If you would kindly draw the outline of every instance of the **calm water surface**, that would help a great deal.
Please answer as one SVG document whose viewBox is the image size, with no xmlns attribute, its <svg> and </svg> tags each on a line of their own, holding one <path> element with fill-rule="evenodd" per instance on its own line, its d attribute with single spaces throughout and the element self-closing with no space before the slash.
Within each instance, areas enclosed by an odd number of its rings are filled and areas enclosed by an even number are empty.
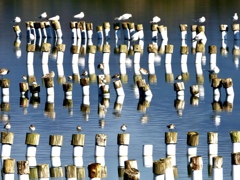
<svg viewBox="0 0 240 180">
<path fill-rule="evenodd" d="M 102 133 L 108 135 L 105 160 L 108 174 L 107 180 L 118 179 L 118 159 L 117 134 L 121 132 L 119 128 L 125 122 L 128 127 L 127 132 L 131 134 L 128 158 L 137 160 L 142 179 L 152 179 L 152 168 L 145 167 L 142 156 L 142 145 L 147 144 L 153 144 L 153 161 L 165 157 L 164 135 L 167 130 L 166 125 L 173 122 L 177 127 L 178 137 L 176 160 L 178 171 L 178 179 L 190 179 L 187 172 L 186 139 L 188 131 L 197 131 L 200 135 L 198 150 L 198 155 L 203 156 L 203 179 L 211 179 L 208 170 L 208 159 L 207 132 L 213 131 L 219 133 L 219 155 L 223 156 L 224 179 L 231 179 L 231 158 L 232 146 L 228 132 L 240 129 L 239 80 L 238 58 L 231 55 L 234 44 L 240 43 L 233 40 L 233 35 L 230 18 L 238 9 L 240 2 L 236 1 L 206 1 L 170 1 L 148 1 L 141 3 L 137 1 L 79 1 L 30 1 L 26 0 L 12 1 L 0 1 L 0 67 L 10 68 L 11 73 L 6 77 L 11 80 L 10 93 L 10 111 L 0 111 L 2 116 L 10 116 L 10 120 L 15 137 L 11 155 L 16 161 L 25 160 L 26 145 L 24 144 L 26 133 L 30 124 L 35 124 L 37 133 L 41 135 L 36 158 L 38 164 L 47 164 L 51 165 L 50 150 L 48 143 L 49 135 L 54 134 L 64 135 L 64 143 L 61 154 L 61 160 L 62 166 L 73 164 L 72 149 L 70 142 L 72 134 L 76 132 L 75 127 L 80 124 L 86 136 L 83 159 L 87 177 L 87 167 L 89 163 L 95 162 L 94 152 L 95 134 Z M 159 23 L 168 27 L 168 44 L 174 45 L 174 52 L 172 56 L 172 69 L 174 77 L 181 73 L 180 58 L 181 41 L 179 28 L 179 24 L 188 24 L 188 38 L 186 42 L 190 49 L 192 45 L 190 26 L 194 23 L 192 19 L 205 16 L 207 20 L 205 24 L 208 41 L 206 45 L 206 62 L 201 64 L 204 74 L 204 82 L 201 86 L 203 91 L 196 106 L 191 104 L 190 85 L 197 84 L 195 64 L 195 54 L 189 53 L 187 65 L 190 78 L 185 84 L 184 108 L 180 117 L 175 107 L 176 95 L 173 89 L 173 83 L 166 82 L 165 73 L 164 55 L 159 54 L 159 60 L 155 62 L 155 67 L 157 82 L 150 85 L 153 96 L 149 105 L 144 112 L 138 110 L 139 97 L 134 80 L 134 63 L 127 64 L 128 81 L 123 83 L 125 94 L 123 106 L 119 116 L 113 114 L 116 94 L 111 81 L 110 88 L 111 93 L 106 115 L 102 119 L 98 114 L 98 89 L 96 81 L 90 84 L 90 112 L 87 119 L 80 109 L 83 101 L 81 87 L 78 82 L 73 84 L 73 105 L 70 114 L 68 108 L 63 106 L 64 96 L 61 83 L 55 78 L 55 89 L 54 110 L 57 116 L 53 119 L 45 115 L 45 105 L 47 101 L 45 88 L 41 85 L 42 69 L 42 54 L 38 50 L 34 54 L 34 71 L 37 81 L 41 84 L 40 103 L 36 109 L 30 103 L 30 93 L 29 95 L 29 104 L 27 108 L 20 107 L 20 101 L 19 84 L 22 80 L 22 75 L 27 74 L 26 32 L 25 21 L 33 20 L 45 10 L 49 16 L 59 15 L 63 33 L 63 42 L 66 46 L 63 67 L 65 76 L 72 75 L 72 56 L 70 49 L 72 43 L 71 32 L 69 22 L 75 20 L 71 17 L 81 11 L 85 12 L 85 21 L 94 23 L 94 33 L 92 41 L 94 45 L 98 44 L 95 27 L 107 21 L 113 24 L 115 17 L 127 12 L 133 15 L 132 22 L 143 24 L 145 37 L 144 41 L 144 51 L 141 57 L 141 67 L 148 68 L 148 59 L 147 46 L 152 43 L 150 26 L 149 22 L 156 14 L 163 20 Z M 223 78 L 231 77 L 233 80 L 235 95 L 232 107 L 229 111 L 214 112 L 212 108 L 213 95 L 208 73 L 209 65 L 209 55 L 207 50 L 209 45 L 216 45 L 218 49 L 217 54 L 217 64 L 220 69 L 218 77 Z M 20 25 L 23 35 L 20 46 L 21 56 L 17 58 L 14 46 L 15 36 L 10 22 L 15 16 L 19 16 L 23 19 Z M 112 27 L 111 29 L 111 38 L 108 42 L 111 46 L 110 60 L 109 64 L 111 76 L 119 71 L 119 55 L 114 53 L 115 42 Z M 227 55 L 222 55 L 219 50 L 222 44 L 219 24 L 228 24 L 229 28 L 227 44 L 229 51 Z M 88 54 L 79 56 L 79 73 L 88 68 Z M 50 55 L 48 65 L 49 69 L 58 72 L 55 58 Z M 95 68 L 102 60 L 102 52 L 97 51 L 95 58 Z M 225 92 L 222 88 L 221 102 L 225 103 Z M 100 128 L 98 120 L 105 120 L 105 126 Z M 117 44 L 125 43 L 121 38 Z M 1 124 L 3 125 L 7 122 L 2 118 Z M 54 43 L 54 38 L 47 41 Z M 162 41 L 159 39 L 157 43 L 161 45 Z M 133 55 L 128 56 L 133 61 Z M 96 74 L 100 73 L 96 67 Z"/>
</svg>

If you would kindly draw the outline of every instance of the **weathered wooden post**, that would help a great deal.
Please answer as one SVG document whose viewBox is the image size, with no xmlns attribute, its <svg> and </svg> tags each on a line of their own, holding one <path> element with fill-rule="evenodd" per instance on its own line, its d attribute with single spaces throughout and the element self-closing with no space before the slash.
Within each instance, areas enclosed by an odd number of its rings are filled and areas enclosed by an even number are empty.
<svg viewBox="0 0 240 180">
<path fill-rule="evenodd" d="M 49 38 L 53 36 L 52 33 L 51 25 L 49 21 L 46 21 L 44 22 L 47 34 L 48 39 Z"/>
<path fill-rule="evenodd" d="M 139 180 L 140 178 L 140 171 L 138 169 L 137 161 L 133 159 L 134 160 L 126 160 L 124 163 L 124 168 L 125 168 L 124 172 L 124 176 L 123 180 L 127 180 L 132 179 Z"/>
<path fill-rule="evenodd" d="M 204 52 L 205 52 L 205 47 L 203 43 L 198 43 L 196 47 L 195 63 L 196 64 L 201 64 L 201 60 Z"/>
<path fill-rule="evenodd" d="M 49 55 L 51 48 L 51 44 L 49 43 L 43 43 L 41 48 L 42 56 L 42 65 L 44 65 L 48 64 Z M 44 76 L 46 73 L 43 72 Z"/>
<path fill-rule="evenodd" d="M 167 27 L 163 25 L 159 25 L 161 26 L 158 26 L 158 31 L 161 35 L 162 40 L 168 40 L 168 38 Z"/>
<path fill-rule="evenodd" d="M 228 39 L 228 33 L 227 35 L 228 29 L 228 25 L 226 24 L 222 24 L 220 25 L 221 39 L 224 40 Z"/>
<path fill-rule="evenodd" d="M 140 64 L 140 61 L 142 49 L 140 45 L 138 44 L 134 44 L 133 48 L 134 52 L 134 64 Z"/>
<path fill-rule="evenodd" d="M 210 46 L 209 47 L 210 61 L 210 71 L 212 71 L 216 69 L 217 68 L 219 67 L 216 67 L 217 57 L 216 59 L 217 51 L 217 46 L 213 45 L 212 45 Z M 219 72 L 215 72 L 215 71 L 212 73 L 216 74 Z"/>
<path fill-rule="evenodd" d="M 167 157 L 171 157 L 171 160 L 172 166 L 176 166 L 176 146 L 177 142 L 178 134 L 177 132 L 165 132 L 165 137 L 166 151 L 166 155 Z"/>
<path fill-rule="evenodd" d="M 26 157 L 36 157 L 37 146 L 39 145 L 40 135 L 41 134 L 35 133 L 26 133 L 25 144 L 27 145 L 26 150 Z M 36 164 L 34 162 L 36 161 L 29 161 L 30 166 L 36 166 Z"/>
<path fill-rule="evenodd" d="M 98 39 L 104 39 L 103 31 L 103 27 L 102 26 L 98 26 L 96 27 L 97 35 Z"/>
<path fill-rule="evenodd" d="M 153 44 L 149 44 L 148 47 L 148 63 L 154 64 L 152 63 L 154 63 L 155 55 L 156 53 L 157 55 L 157 45 Z"/>
<path fill-rule="evenodd" d="M 125 96 L 118 95 L 120 96 L 116 96 L 116 99 L 114 103 L 114 111 L 117 117 L 120 113 L 121 114 L 122 109 L 124 101 Z"/>
<path fill-rule="evenodd" d="M 196 132 L 188 132 L 187 135 L 187 153 L 190 161 L 190 157 L 198 155 L 197 154 L 197 149 L 199 138 L 199 134 Z"/>
<path fill-rule="evenodd" d="M 181 38 L 182 40 L 186 40 L 187 38 L 187 29 L 188 25 L 186 24 L 180 24 L 179 26 L 181 34 Z"/>
<path fill-rule="evenodd" d="M 232 172 L 232 178 L 233 180 L 237 180 L 239 178 L 240 166 L 240 152 L 234 152 L 230 154 L 232 155 L 231 156 Z"/>
<path fill-rule="evenodd" d="M 21 29 L 19 25 L 15 25 L 14 27 L 13 25 L 13 29 L 15 33 L 16 37 L 21 37 Z"/>
<path fill-rule="evenodd" d="M 211 168 L 212 170 L 213 161 L 213 157 L 217 156 L 218 154 L 218 133 L 214 132 L 208 132 L 207 135 L 208 151 L 208 158 L 209 162 L 208 164 Z"/>
<path fill-rule="evenodd" d="M 89 45 L 87 49 L 88 55 L 88 64 L 94 64 L 95 61 L 96 47 L 95 45 Z M 89 74 L 91 74 L 93 73 L 90 73 L 90 69 L 89 72 Z"/>
<path fill-rule="evenodd" d="M 223 163 L 223 157 L 221 156 L 214 156 L 212 162 L 213 160 L 212 173 L 213 180 L 223 180 L 223 167 L 222 169 Z"/>
<path fill-rule="evenodd" d="M 89 77 L 85 77 L 80 79 L 80 84 L 82 88 L 82 95 L 85 96 L 89 96 L 90 94 L 90 90 L 89 92 L 90 86 L 90 84 Z"/>
<path fill-rule="evenodd" d="M 63 35 L 60 23 L 58 20 L 53 20 L 51 24 L 52 24 L 52 27 L 55 33 L 55 37 L 58 38 L 62 38 L 63 36 Z"/>
<path fill-rule="evenodd" d="M 79 41 L 82 37 L 81 32 L 82 26 L 80 22 L 75 22 L 76 33 L 76 37 Z"/>
<path fill-rule="evenodd" d="M 165 172 L 166 168 L 165 161 L 162 159 L 158 160 L 157 160 L 153 162 L 153 169 L 152 167 L 153 174 L 154 176 L 153 175 L 153 180 L 164 180 L 165 178 Z"/>
<path fill-rule="evenodd" d="M 27 95 L 29 88 L 28 83 L 26 82 L 21 82 L 20 84 L 19 82 L 19 87 L 21 95 L 22 98 L 27 97 L 28 97 L 28 93 Z"/>
<path fill-rule="evenodd" d="M 42 34 L 40 26 L 40 22 L 34 22 L 34 26 L 36 33 L 36 37 L 38 38 L 42 38 Z"/>
<path fill-rule="evenodd" d="M 127 22 L 123 22 L 122 25 L 123 32 L 124 36 L 124 40 L 130 40 L 130 32 L 128 27 L 128 23 Z"/>
<path fill-rule="evenodd" d="M 88 165 L 88 177 L 92 180 L 100 180 L 102 176 L 101 174 L 102 168 L 100 163 L 92 163 Z"/>
<path fill-rule="evenodd" d="M 66 166 L 65 167 L 65 178 L 68 180 L 77 180 L 77 169 L 75 165 L 68 165 Z"/>
<path fill-rule="evenodd" d="M 136 26 L 136 30 L 138 35 L 138 39 L 141 40 L 145 39 L 144 38 L 143 24 L 137 24 Z"/>
<path fill-rule="evenodd" d="M 33 65 L 34 58 L 35 46 L 34 44 L 27 44 L 26 48 L 27 54 L 27 65 L 30 66 L 28 65 Z M 34 75 L 34 72 L 33 67 L 29 69 L 28 67 L 28 69 L 28 75 L 31 76 L 29 75 Z"/>
<path fill-rule="evenodd" d="M 49 144 L 51 147 L 50 156 L 53 157 L 60 157 L 61 153 L 61 148 L 63 144 L 63 136 L 61 135 L 50 135 L 49 138 Z M 52 161 L 52 163 L 54 167 L 58 167 L 61 166 L 61 162 L 60 165 L 58 161 L 56 161 L 56 163 Z M 54 160 L 53 158 L 52 160 Z"/>
<path fill-rule="evenodd" d="M 166 45 L 165 50 L 165 64 L 171 64 L 172 59 L 172 55 L 174 48 L 174 46 L 172 45 Z"/>
<path fill-rule="evenodd" d="M 184 82 L 178 82 L 174 83 L 174 91 L 176 91 L 177 98 L 179 98 L 180 95 L 181 96 L 183 96 L 183 97 L 180 97 L 181 98 L 179 99 L 184 99 L 184 95 L 185 85 L 184 87 Z"/>
<path fill-rule="evenodd" d="M 157 40 L 158 38 L 158 24 L 156 23 L 151 23 L 152 39 L 153 40 Z"/>
<path fill-rule="evenodd" d="M 219 102 L 221 94 L 221 90 L 220 92 L 222 85 L 222 79 L 218 78 L 213 78 L 215 79 L 212 79 L 211 87 L 213 88 L 214 101 Z"/>
<path fill-rule="evenodd" d="M 140 79 L 137 81 L 137 85 L 139 90 L 140 97 L 152 96 L 152 93 L 149 85 L 147 83 L 146 85 L 145 79 Z"/>
<path fill-rule="evenodd" d="M 110 37 L 110 23 L 109 22 L 105 22 L 103 23 L 104 35 L 105 39 L 110 39 L 111 35 Z"/>
<path fill-rule="evenodd" d="M 190 164 L 189 164 L 192 170 L 192 180 L 201 180 L 203 179 L 202 174 L 203 163 L 202 156 L 194 156 L 190 158 Z"/>
<path fill-rule="evenodd" d="M 120 23 L 114 23 L 113 25 L 114 31 L 115 39 L 120 39 L 121 38 L 121 34 L 120 27 L 121 29 Z"/>
<path fill-rule="evenodd" d="M 63 61 L 65 49 L 66 45 L 64 44 L 58 44 L 56 45 L 57 55 L 57 64 L 63 64 Z"/>
<path fill-rule="evenodd" d="M 87 35 L 88 39 L 92 39 L 93 33 L 93 23 L 86 23 L 86 25 Z"/>
<path fill-rule="evenodd" d="M 126 61 L 126 57 L 128 52 L 127 45 L 126 44 L 122 44 L 120 45 L 119 46 L 119 51 L 120 55 L 119 60 L 120 64 L 124 63 L 125 65 Z"/>
<path fill-rule="evenodd" d="M 17 167 L 18 179 L 21 180 L 29 180 L 29 176 L 30 172 L 29 163 L 28 161 L 17 161 Z"/>
<path fill-rule="evenodd" d="M 173 170 L 172 161 L 171 157 L 167 157 L 162 159 L 164 161 L 165 165 L 165 179 L 174 180 L 174 174 Z"/>
<path fill-rule="evenodd" d="M 83 39 L 87 39 L 87 35 L 86 26 L 86 22 L 84 21 L 80 21 L 79 24 L 79 26 L 81 30 L 81 38 Z"/>
<path fill-rule="evenodd" d="M 3 169 L 2 167 L 3 179 L 6 180 L 14 180 L 15 170 L 15 159 L 8 158 L 10 159 L 4 159 L 3 162 Z"/>
<path fill-rule="evenodd" d="M 240 131 L 231 131 L 230 134 L 230 136 L 232 144 L 232 152 L 235 153 L 240 152 Z"/>
<path fill-rule="evenodd" d="M 107 135 L 103 134 L 96 134 L 95 139 L 95 156 L 104 157 L 105 155 L 105 149 L 107 141 Z"/>
<path fill-rule="evenodd" d="M 72 38 L 77 38 L 77 32 L 76 28 L 77 22 L 76 21 L 72 21 L 71 23 L 70 21 L 70 27 L 72 34 Z"/>
<path fill-rule="evenodd" d="M 125 96 L 125 95 L 122 85 L 121 80 L 115 80 L 117 81 L 113 81 L 114 88 L 116 92 L 116 95 L 119 96 Z"/>
<path fill-rule="evenodd" d="M 126 133 L 121 133 L 123 134 L 118 134 L 117 138 L 118 150 L 118 156 L 128 156 L 128 146 L 130 142 L 130 134 Z"/>
<path fill-rule="evenodd" d="M 38 164 L 37 167 L 38 178 L 41 180 L 45 179 L 49 179 L 50 175 L 49 170 L 49 165 L 47 164 Z"/>
<path fill-rule="evenodd" d="M 9 131 L 5 132 L 1 132 L 1 145 L 2 143 L 1 150 L 1 157 L 10 157 L 11 155 L 11 145 L 13 144 L 14 138 L 14 133 L 12 132 L 8 132 Z"/>
<path fill-rule="evenodd" d="M 240 25 L 238 24 L 232 24 L 232 29 L 233 33 L 234 37 L 233 35 L 234 39 L 234 40 L 238 40 L 239 38 L 239 33 Z"/>
<path fill-rule="evenodd" d="M 73 147 L 73 156 L 76 157 L 82 157 L 83 155 L 83 148 L 85 140 L 85 134 L 72 134 L 72 137 L 71 144 Z"/>
<path fill-rule="evenodd" d="M 109 62 L 110 55 L 111 49 L 110 45 L 108 44 L 104 44 L 103 47 L 103 61 L 101 61 L 105 64 L 108 64 Z M 108 72 L 104 73 L 107 74 L 111 74 Z M 103 69 L 106 70 L 106 68 Z"/>
<path fill-rule="evenodd" d="M 227 79 L 222 79 L 222 81 L 221 81 L 223 86 L 225 89 L 226 95 L 229 96 L 234 96 L 234 94 L 233 83 L 232 78 L 225 78 Z"/>
</svg>

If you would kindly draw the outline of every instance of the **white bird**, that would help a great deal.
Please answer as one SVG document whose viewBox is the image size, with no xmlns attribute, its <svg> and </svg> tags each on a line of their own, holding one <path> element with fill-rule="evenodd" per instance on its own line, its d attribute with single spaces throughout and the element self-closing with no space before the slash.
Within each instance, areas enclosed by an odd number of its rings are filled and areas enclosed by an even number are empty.
<svg viewBox="0 0 240 180">
<path fill-rule="evenodd" d="M 210 72 L 208 73 L 214 74 L 218 74 L 220 72 L 220 68 L 219 70 L 218 66 L 216 66 L 207 72 Z"/>
<path fill-rule="evenodd" d="M 35 35 L 31 33 L 29 34 L 29 38 L 31 41 L 35 39 Z"/>
<path fill-rule="evenodd" d="M 152 21 L 149 22 L 151 23 L 157 23 L 161 21 L 160 17 L 156 16 L 154 16 L 152 20 Z"/>
<path fill-rule="evenodd" d="M 233 17 L 231 17 L 233 18 L 229 20 L 236 21 L 238 20 L 238 16 L 237 13 L 234 13 Z"/>
<path fill-rule="evenodd" d="M 175 129 L 175 125 L 174 124 L 170 124 L 168 125 L 167 126 L 167 127 L 170 131 Z"/>
<path fill-rule="evenodd" d="M 58 15 L 55 16 L 50 18 L 47 20 L 52 20 L 50 21 L 57 20 L 57 22 L 60 18 L 60 16 Z"/>
<path fill-rule="evenodd" d="M 125 124 L 123 124 L 120 128 L 123 132 L 127 130 L 127 125 Z"/>
<path fill-rule="evenodd" d="M 29 129 L 31 132 L 31 133 L 35 131 L 36 129 L 34 125 L 32 123 L 29 127 Z"/>
<path fill-rule="evenodd" d="M 6 123 L 4 126 L 4 129 L 8 130 L 6 131 L 9 132 L 7 131 L 11 129 L 11 124 L 10 123 Z"/>
<path fill-rule="evenodd" d="M 200 23 L 204 23 L 206 20 L 207 19 L 203 16 L 200 18 L 193 21 Z"/>
<path fill-rule="evenodd" d="M 80 13 L 73 16 L 75 18 L 80 19 L 84 18 L 84 14 L 85 13 L 81 12 Z"/>
<path fill-rule="evenodd" d="M 37 17 L 40 19 L 46 19 L 47 18 L 47 14 L 48 13 L 44 12 Z"/>
<path fill-rule="evenodd" d="M 77 131 L 80 132 L 82 131 L 82 129 L 80 125 L 79 124 L 76 128 Z"/>
<path fill-rule="evenodd" d="M 142 75 L 148 75 L 149 73 L 150 72 L 146 69 L 141 67 L 139 70 Z"/>
<path fill-rule="evenodd" d="M 181 74 L 179 75 L 174 79 L 177 80 L 182 80 L 182 75 Z"/>
<path fill-rule="evenodd" d="M 192 40 L 193 41 L 200 41 L 206 39 L 206 36 L 204 32 L 201 32 L 197 34 Z"/>
<path fill-rule="evenodd" d="M 21 18 L 17 16 L 17 17 L 14 18 L 13 22 L 16 23 L 20 23 L 21 22 Z"/>
<path fill-rule="evenodd" d="M 132 14 L 126 13 L 120 16 L 115 18 L 115 20 L 121 21 L 122 20 L 126 20 L 132 17 Z"/>
</svg>

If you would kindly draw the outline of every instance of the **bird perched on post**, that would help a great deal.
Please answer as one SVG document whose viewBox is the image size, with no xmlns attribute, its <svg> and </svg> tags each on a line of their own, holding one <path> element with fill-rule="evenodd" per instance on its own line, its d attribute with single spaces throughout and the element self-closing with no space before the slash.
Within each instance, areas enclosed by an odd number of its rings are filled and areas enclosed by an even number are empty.
<svg viewBox="0 0 240 180">
<path fill-rule="evenodd" d="M 85 69 L 81 75 L 85 77 L 89 76 L 88 75 L 88 71 L 86 70 Z"/>
<path fill-rule="evenodd" d="M 37 18 L 42 19 L 46 19 L 47 17 L 47 13 L 45 12 L 41 13 Z"/>
<path fill-rule="evenodd" d="M 115 18 L 115 20 L 121 21 L 126 20 L 127 20 L 132 17 L 132 14 L 126 13 L 120 16 Z"/>
<path fill-rule="evenodd" d="M 60 16 L 58 15 L 55 16 L 48 19 L 49 20 L 51 21 L 58 20 L 56 21 L 60 20 Z"/>
<path fill-rule="evenodd" d="M 152 20 L 152 21 L 149 22 L 151 23 L 157 23 L 161 21 L 160 17 L 156 16 L 154 16 Z"/>
<path fill-rule="evenodd" d="M 15 23 L 20 23 L 21 22 L 21 18 L 17 16 L 16 16 L 12 22 Z"/>
<path fill-rule="evenodd" d="M 141 67 L 139 70 L 142 75 L 148 75 L 149 73 L 150 72 L 146 69 Z"/>
<path fill-rule="evenodd" d="M 42 77 L 43 78 L 51 78 L 55 77 L 55 75 L 54 71 L 49 71 L 51 72 L 47 74 Z"/>
<path fill-rule="evenodd" d="M 1 68 L 0 71 L 0 75 L 3 76 L 9 73 L 10 71 L 10 70 L 5 68 Z"/>
<path fill-rule="evenodd" d="M 128 125 L 124 124 L 120 127 L 121 131 L 125 132 L 127 130 L 127 126 Z"/>
<path fill-rule="evenodd" d="M 193 21 L 200 23 L 204 23 L 206 20 L 207 19 L 203 16 L 198 19 L 193 19 Z"/>
<path fill-rule="evenodd" d="M 97 68 L 102 71 L 103 69 L 104 71 L 104 65 L 105 64 L 102 63 L 98 64 Z"/>
<path fill-rule="evenodd" d="M 31 132 L 31 133 L 35 131 L 36 129 L 34 125 L 32 123 L 29 127 L 29 129 Z"/>
<path fill-rule="evenodd" d="M 167 124 L 167 128 L 170 130 L 168 131 L 171 131 L 175 129 L 175 125 L 174 124 L 170 124 L 168 126 Z"/>
<path fill-rule="evenodd" d="M 234 13 L 233 17 L 229 20 L 236 21 L 238 20 L 238 16 L 237 13 Z"/>
<path fill-rule="evenodd" d="M 7 131 L 11 129 L 11 124 L 10 123 L 6 123 L 4 126 L 4 129 L 8 130 L 6 131 L 9 132 Z"/>
<path fill-rule="evenodd" d="M 118 72 L 116 75 L 115 73 L 112 77 L 112 79 L 116 79 L 120 78 L 120 74 Z"/>
<path fill-rule="evenodd" d="M 83 12 L 80 12 L 80 13 L 73 16 L 73 17 L 77 19 L 81 19 L 85 17 L 83 16 L 85 16 Z"/>
<path fill-rule="evenodd" d="M 80 125 L 79 124 L 76 128 L 77 131 L 80 132 L 82 131 L 82 129 Z"/>
</svg>

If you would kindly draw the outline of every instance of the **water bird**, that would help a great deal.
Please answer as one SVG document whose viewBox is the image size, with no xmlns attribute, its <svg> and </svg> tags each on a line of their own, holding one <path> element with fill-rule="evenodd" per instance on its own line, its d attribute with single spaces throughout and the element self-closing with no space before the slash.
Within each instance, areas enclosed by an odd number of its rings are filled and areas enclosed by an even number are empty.
<svg viewBox="0 0 240 180">
<path fill-rule="evenodd" d="M 157 23 L 161 21 L 161 18 L 157 16 L 154 16 L 152 20 L 152 21 L 149 22 L 151 23 Z"/>
<path fill-rule="evenodd" d="M 54 71 L 49 71 L 51 72 L 47 74 L 42 77 L 43 78 L 51 78 L 55 77 L 55 75 Z"/>
<path fill-rule="evenodd" d="M 26 81 L 27 80 L 27 76 L 25 74 L 24 76 L 23 74 L 22 79 Z"/>
<path fill-rule="evenodd" d="M 7 131 L 11 129 L 11 124 L 10 123 L 6 123 L 4 126 L 4 129 L 8 130 L 6 131 L 9 132 Z"/>
<path fill-rule="evenodd" d="M 34 125 L 32 123 L 29 127 L 29 129 L 31 132 L 31 133 L 35 131 L 36 129 Z"/>
<path fill-rule="evenodd" d="M 208 70 L 209 73 L 214 74 L 218 74 L 220 72 L 220 68 L 219 70 L 218 66 L 216 66 L 210 70 Z"/>
<path fill-rule="evenodd" d="M 100 70 L 104 70 L 104 65 L 105 64 L 101 63 L 99 64 L 98 64 L 97 68 Z"/>
<path fill-rule="evenodd" d="M 121 131 L 125 132 L 127 130 L 127 126 L 128 125 L 124 124 L 120 127 Z"/>
<path fill-rule="evenodd" d="M 207 19 L 203 16 L 198 19 L 193 19 L 193 21 L 200 23 L 204 23 L 206 20 Z"/>
<path fill-rule="evenodd" d="M 166 126 L 170 131 L 175 129 L 175 125 L 174 124 L 170 124 Z"/>
<path fill-rule="evenodd" d="M 80 12 L 80 13 L 73 16 L 74 18 L 81 19 L 85 17 L 83 16 L 85 16 L 83 12 Z"/>
<path fill-rule="evenodd" d="M 88 71 L 86 70 L 85 69 L 81 75 L 86 77 L 87 75 L 88 77 Z"/>
<path fill-rule="evenodd" d="M 120 16 L 115 18 L 115 20 L 121 21 L 126 20 L 127 20 L 132 17 L 132 14 L 126 13 Z"/>
<path fill-rule="evenodd" d="M 201 41 L 207 38 L 206 37 L 206 36 L 204 32 L 201 32 L 197 34 L 192 40 L 193 41 Z"/>
<path fill-rule="evenodd" d="M 77 131 L 80 132 L 82 131 L 82 129 L 80 125 L 79 124 L 76 128 Z"/>
<path fill-rule="evenodd" d="M 57 16 L 54 16 L 48 19 L 49 20 L 51 21 L 58 20 L 56 21 L 60 20 L 60 16 L 59 15 L 55 15 Z"/>
<path fill-rule="evenodd" d="M 71 81 L 72 80 L 72 76 L 70 74 L 68 77 L 68 81 Z"/>
<path fill-rule="evenodd" d="M 47 13 L 45 12 L 41 13 L 37 18 L 42 19 L 46 19 L 47 17 Z"/>
<path fill-rule="evenodd" d="M 229 20 L 236 21 L 238 20 L 238 16 L 237 13 L 234 13 L 233 17 Z"/>
<path fill-rule="evenodd" d="M 181 74 L 179 75 L 174 79 L 177 80 L 182 80 L 182 75 Z"/>
<path fill-rule="evenodd" d="M 118 72 L 116 75 L 115 73 L 112 77 L 112 79 L 116 79 L 120 78 L 120 74 Z"/>
<path fill-rule="evenodd" d="M 12 22 L 15 23 L 20 23 L 21 22 L 21 18 L 17 16 L 16 16 Z"/>
<path fill-rule="evenodd" d="M 146 69 L 141 67 L 139 70 L 142 75 L 148 75 L 149 73 L 150 72 Z"/>
<path fill-rule="evenodd" d="M 0 71 L 0 75 L 3 76 L 9 73 L 10 71 L 10 70 L 5 68 L 1 68 Z"/>
</svg>

